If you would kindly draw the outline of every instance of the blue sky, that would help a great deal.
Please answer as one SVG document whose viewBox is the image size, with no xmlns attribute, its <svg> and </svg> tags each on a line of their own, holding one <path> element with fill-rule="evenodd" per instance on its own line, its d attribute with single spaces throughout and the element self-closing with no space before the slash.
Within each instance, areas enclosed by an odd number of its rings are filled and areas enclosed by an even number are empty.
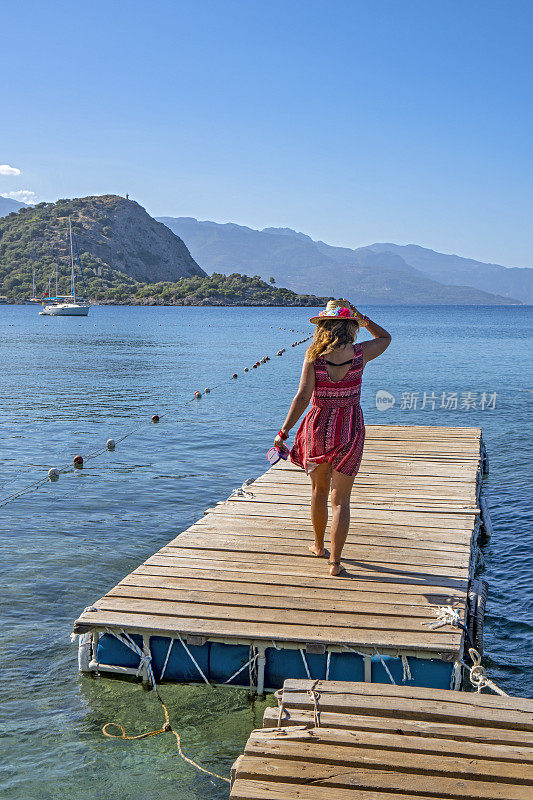
<svg viewBox="0 0 533 800">
<path fill-rule="evenodd" d="M 0 163 L 21 170 L 19 175 L 0 175 L 0 193 L 31 191 L 40 200 L 108 193 L 129 194 L 154 215 L 189 216 L 258 227 L 289 226 L 336 245 L 358 246 L 377 241 L 412 242 L 440 250 L 513 266 L 533 266 L 532 185 L 532 76 L 533 2 L 426 0 L 233 1 L 151 2 L 93 0 L 89 3 L 28 0 L 2 5 L 0 64 L 2 80 Z"/>
</svg>

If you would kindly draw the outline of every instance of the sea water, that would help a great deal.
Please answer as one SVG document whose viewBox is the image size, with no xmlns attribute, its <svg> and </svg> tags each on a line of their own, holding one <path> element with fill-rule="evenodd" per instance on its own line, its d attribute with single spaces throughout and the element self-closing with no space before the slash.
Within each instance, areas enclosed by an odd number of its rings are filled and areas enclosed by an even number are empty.
<svg viewBox="0 0 533 800">
<path fill-rule="evenodd" d="M 111 451 L 0 508 L 0 567 L 2 574 L 0 717 L 1 734 L 0 789 L 3 800 L 161 800 L 221 800 L 228 797 L 228 785 L 199 773 L 178 757 L 174 736 L 167 734 L 136 742 L 106 739 L 101 732 L 106 721 L 119 721 L 130 734 L 162 727 L 162 712 L 152 693 L 132 682 L 78 676 L 76 647 L 68 639 L 78 614 L 245 480 L 267 469 L 265 454 L 279 429 L 298 384 L 305 345 L 290 347 L 312 329 L 308 321 L 312 308 L 174 308 L 92 307 L 88 318 L 41 318 L 36 307 L 0 307 L 0 359 L 2 424 L 0 490 L 2 499 L 46 475 L 49 467 L 65 465 L 129 431 L 136 431 Z M 393 334 L 386 354 L 366 365 L 363 377 L 362 404 L 366 424 L 481 426 L 490 458 L 490 476 L 484 480 L 495 534 L 484 548 L 485 567 L 481 572 L 491 585 L 485 620 L 485 662 L 489 675 L 510 694 L 533 697 L 533 516 L 531 506 L 531 307 L 371 306 L 361 309 Z M 261 726 L 264 707 L 275 700 L 249 702 L 244 690 L 165 685 L 162 690 L 186 753 L 210 770 L 226 775 L 253 728 Z M 217 388 L 194 403 L 185 401 L 208 386 Z M 254 370 L 251 365 L 268 354 L 272 360 Z M 162 417 L 158 426 L 149 422 L 155 412 Z"/>
</svg>

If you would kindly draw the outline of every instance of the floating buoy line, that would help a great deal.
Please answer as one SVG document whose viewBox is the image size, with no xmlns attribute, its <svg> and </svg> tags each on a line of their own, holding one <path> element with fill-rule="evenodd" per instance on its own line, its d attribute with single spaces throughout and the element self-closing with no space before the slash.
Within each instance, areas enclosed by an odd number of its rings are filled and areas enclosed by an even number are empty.
<svg viewBox="0 0 533 800">
<path fill-rule="evenodd" d="M 75 456 L 71 462 L 58 467 L 51 467 L 46 475 L 5 497 L 0 500 L 0 508 L 17 499 L 43 486 L 49 482 L 57 482 L 61 475 L 81 470 L 87 462 L 96 458 L 107 452 L 115 451 L 116 446 L 132 435 L 136 433 L 146 425 L 146 419 L 140 424 L 116 439 L 109 438 L 104 446 L 83 456 L 79 454 Z M 196 390 L 192 396 L 177 407 L 160 414 L 154 413 L 151 417 L 151 424 L 157 424 L 162 419 L 186 407 L 192 402 L 198 401 L 205 395 L 209 394 L 214 390 L 226 384 L 221 382 L 216 385 L 205 387 L 203 391 Z M 252 369 L 256 369 L 270 361 L 270 356 L 264 356 L 252 365 Z M 311 339 L 311 334 L 300 340 L 291 343 L 291 348 L 297 347 Z M 288 331 L 292 333 L 307 333 L 294 329 L 279 328 L 280 331 Z M 276 356 L 281 356 L 286 352 L 286 348 L 281 348 L 276 352 Z M 231 377 L 232 381 L 238 379 L 239 375 L 236 371 Z M 248 365 L 242 369 L 245 374 L 250 371 Z"/>
</svg>

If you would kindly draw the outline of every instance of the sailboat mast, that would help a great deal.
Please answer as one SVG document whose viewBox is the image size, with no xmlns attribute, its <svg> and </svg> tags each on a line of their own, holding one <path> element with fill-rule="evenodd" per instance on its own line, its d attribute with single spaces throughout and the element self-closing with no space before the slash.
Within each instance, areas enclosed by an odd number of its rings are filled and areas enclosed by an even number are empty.
<svg viewBox="0 0 533 800">
<path fill-rule="evenodd" d="M 73 248 L 72 233 L 71 218 L 69 215 L 69 231 L 70 243 L 71 265 L 71 293 L 75 303 L 75 284 L 74 263 Z"/>
<path fill-rule="evenodd" d="M 55 273 L 55 289 L 56 299 L 58 296 L 58 265 L 56 260 Z"/>
<path fill-rule="evenodd" d="M 32 275 L 32 298 L 35 298 L 36 294 L 35 283 L 35 268 L 33 268 Z"/>
</svg>

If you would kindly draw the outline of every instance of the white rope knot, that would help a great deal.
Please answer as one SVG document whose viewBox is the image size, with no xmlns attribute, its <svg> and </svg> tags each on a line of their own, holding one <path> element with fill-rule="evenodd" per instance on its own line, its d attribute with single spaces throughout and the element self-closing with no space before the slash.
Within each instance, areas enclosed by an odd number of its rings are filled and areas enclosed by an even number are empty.
<svg viewBox="0 0 533 800">
<path fill-rule="evenodd" d="M 135 653 L 139 658 L 139 664 L 136 673 L 138 677 L 144 667 L 148 678 L 157 695 L 157 687 L 152 667 L 152 660 L 150 652 L 146 652 L 137 645 L 127 632 L 121 629 L 118 632 L 106 627 L 106 632 L 112 636 Z"/>
<path fill-rule="evenodd" d="M 442 627 L 446 625 L 451 625 L 455 627 L 461 627 L 461 619 L 458 611 L 451 606 L 442 606 L 435 610 L 437 617 L 436 621 L 421 623 L 427 626 L 432 630 Z"/>
<path fill-rule="evenodd" d="M 475 688 L 477 693 L 481 693 L 482 689 L 487 687 L 496 693 L 502 696 L 509 696 L 501 689 L 487 676 L 485 668 L 481 665 L 481 656 L 477 650 L 470 647 L 468 651 L 473 663 L 470 668 L 470 681 Z"/>
<path fill-rule="evenodd" d="M 153 675 L 151 668 L 151 661 L 152 663 L 151 655 L 147 653 L 141 651 L 139 654 L 139 664 L 137 668 L 136 674 L 138 677 L 144 667 L 148 673 Z M 155 690 L 155 681 L 152 680 Z"/>
<path fill-rule="evenodd" d="M 320 714 L 318 705 L 320 696 L 320 693 L 316 689 L 317 683 L 318 685 L 318 680 L 315 680 L 311 687 L 307 690 L 307 694 L 313 702 L 313 715 L 314 727 L 320 727 Z"/>
<path fill-rule="evenodd" d="M 233 490 L 227 500 L 237 497 L 242 497 L 248 499 L 252 499 L 255 497 L 254 493 L 247 488 L 250 484 L 254 482 L 254 478 L 250 478 L 243 482 L 241 486 Z"/>
<path fill-rule="evenodd" d="M 281 722 L 284 712 L 285 714 L 284 701 L 284 685 L 281 689 L 276 691 L 274 695 L 278 703 L 278 710 L 279 708 L 278 714 L 277 729 L 282 729 Z"/>
</svg>

